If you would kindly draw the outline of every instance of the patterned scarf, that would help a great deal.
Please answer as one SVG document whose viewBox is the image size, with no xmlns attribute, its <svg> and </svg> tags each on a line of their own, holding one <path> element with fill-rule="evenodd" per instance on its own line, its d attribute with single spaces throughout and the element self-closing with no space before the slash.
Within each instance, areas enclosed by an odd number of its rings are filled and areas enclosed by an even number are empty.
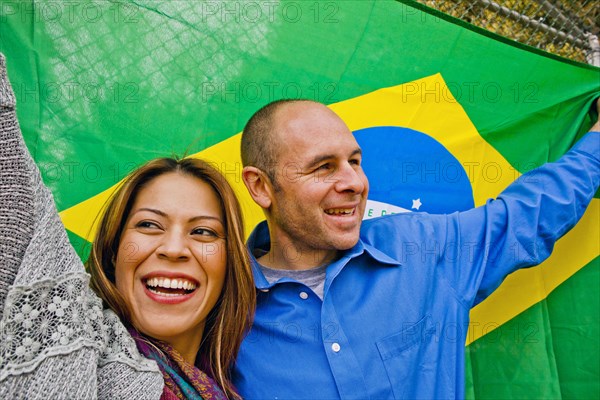
<svg viewBox="0 0 600 400">
<path fill-rule="evenodd" d="M 136 343 L 137 347 L 141 354 L 148 358 L 156 361 L 163 375 L 165 383 L 161 400 L 183 400 L 187 399 L 194 400 L 226 400 L 227 398 L 221 388 L 205 373 L 195 366 L 188 363 L 183 358 L 177 351 L 165 342 L 147 338 L 132 328 L 128 329 Z"/>
</svg>

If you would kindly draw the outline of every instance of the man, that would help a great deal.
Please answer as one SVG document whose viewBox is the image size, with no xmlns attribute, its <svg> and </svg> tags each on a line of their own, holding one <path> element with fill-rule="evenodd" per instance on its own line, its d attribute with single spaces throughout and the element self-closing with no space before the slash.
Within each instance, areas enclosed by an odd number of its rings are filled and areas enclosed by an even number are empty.
<svg viewBox="0 0 600 400">
<path fill-rule="evenodd" d="M 549 255 L 555 241 L 577 223 L 600 183 L 600 133 L 591 133 L 558 161 L 535 170 L 535 180 L 524 177 L 511 185 L 495 200 L 475 209 L 449 215 L 413 213 L 391 215 L 361 222 L 370 185 L 361 167 L 361 151 L 351 132 L 337 115 L 322 104 L 309 101 L 277 101 L 259 110 L 246 125 L 242 138 L 243 179 L 254 201 L 262 207 L 267 219 L 256 228 L 248 241 L 259 295 L 254 327 L 242 346 L 234 374 L 235 383 L 244 398 L 364 399 L 369 398 L 464 398 L 464 347 L 470 308 L 491 293 L 511 271 L 539 263 Z M 592 130 L 600 131 L 597 123 Z"/>
</svg>

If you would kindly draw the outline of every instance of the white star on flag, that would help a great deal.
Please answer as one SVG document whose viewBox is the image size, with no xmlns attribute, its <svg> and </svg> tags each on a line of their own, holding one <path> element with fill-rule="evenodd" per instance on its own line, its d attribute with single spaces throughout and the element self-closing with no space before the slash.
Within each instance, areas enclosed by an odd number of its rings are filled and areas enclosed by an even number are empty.
<svg viewBox="0 0 600 400">
<path fill-rule="evenodd" d="M 410 208 L 414 209 L 419 210 L 419 209 L 422 204 L 420 200 L 420 198 L 419 198 L 415 200 L 412 200 L 412 207 Z"/>
</svg>

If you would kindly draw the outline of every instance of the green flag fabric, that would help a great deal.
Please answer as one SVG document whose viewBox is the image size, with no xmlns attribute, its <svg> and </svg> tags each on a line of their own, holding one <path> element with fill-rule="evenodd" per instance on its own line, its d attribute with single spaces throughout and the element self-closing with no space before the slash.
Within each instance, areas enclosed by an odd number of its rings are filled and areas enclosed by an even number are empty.
<svg viewBox="0 0 600 400">
<path fill-rule="evenodd" d="M 155 156 L 198 155 L 214 162 L 234 185 L 242 201 L 249 230 L 261 219 L 261 213 L 243 190 L 239 157 L 239 133 L 252 113 L 267 102 L 282 98 L 305 98 L 324 102 L 338 112 L 367 147 L 375 136 L 357 134 L 385 125 L 418 131 L 432 147 L 408 149 L 418 158 L 404 159 L 408 150 L 397 142 L 390 143 L 393 159 L 372 160 L 369 174 L 372 190 L 366 217 L 401 211 L 449 212 L 482 204 L 521 174 L 563 154 L 590 127 L 596 116 L 587 111 L 600 92 L 600 68 L 569 61 L 490 33 L 410 1 L 161 1 L 157 0 L 60 2 L 36 0 L 0 1 L 0 51 L 5 54 L 24 138 L 56 202 L 74 245 L 85 258 L 85 244 L 92 239 L 93 219 L 114 186 L 132 169 Z M 600 200 L 594 199 L 581 223 L 558 243 L 554 256 L 542 265 L 513 275 L 490 298 L 473 309 L 467 347 L 467 394 L 469 398 L 596 398 L 600 397 L 599 244 L 598 224 Z M 391 195 L 390 179 L 398 179 L 411 192 Z M 450 163 L 425 164 L 432 151 Z"/>
</svg>

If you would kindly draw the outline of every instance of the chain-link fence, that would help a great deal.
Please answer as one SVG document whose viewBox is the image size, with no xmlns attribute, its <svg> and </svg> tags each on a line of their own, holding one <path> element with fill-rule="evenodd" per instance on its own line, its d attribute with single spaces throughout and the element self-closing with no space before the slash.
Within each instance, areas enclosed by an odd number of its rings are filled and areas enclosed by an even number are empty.
<svg viewBox="0 0 600 400">
<path fill-rule="evenodd" d="M 600 66 L 600 47 L 598 43 L 600 11 L 600 2 L 596 0 L 468 0 L 418 0 L 423 4 L 464 20 L 468 22 L 511 39 L 524 43 L 567 58 Z"/>
</svg>

